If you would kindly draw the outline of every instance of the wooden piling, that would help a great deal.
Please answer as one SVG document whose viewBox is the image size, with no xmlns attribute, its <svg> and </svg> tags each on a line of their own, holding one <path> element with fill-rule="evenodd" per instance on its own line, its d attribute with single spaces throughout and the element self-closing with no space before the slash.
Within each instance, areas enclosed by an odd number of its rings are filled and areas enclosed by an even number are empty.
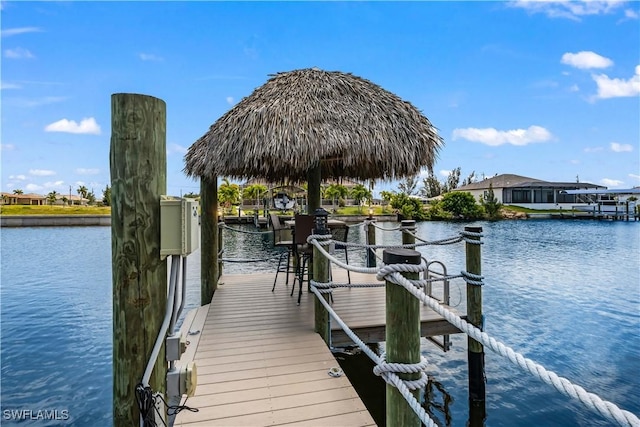
<svg viewBox="0 0 640 427">
<path fill-rule="evenodd" d="M 217 228 L 218 232 L 217 237 L 218 271 L 217 281 L 222 276 L 223 272 L 223 264 L 222 260 L 224 253 L 223 227 L 224 223 L 223 221 L 218 223 Z"/>
<path fill-rule="evenodd" d="M 321 207 L 321 171 L 319 163 L 318 165 L 308 170 L 307 174 L 307 178 L 308 208 L 308 214 L 314 214 L 315 210 Z"/>
<path fill-rule="evenodd" d="M 330 317 L 328 312 L 320 301 L 317 296 L 314 300 L 314 329 L 323 339 L 329 347 L 331 344 L 331 330 L 329 321 Z M 314 246 L 313 251 L 312 276 L 315 281 L 319 283 L 326 283 L 330 281 L 330 261 L 322 254 L 318 248 Z M 320 211 L 323 215 L 323 219 L 319 219 L 316 211 L 315 225 L 313 233 L 321 235 L 327 235 L 331 233 L 326 224 L 327 214 L 322 208 Z M 323 292 L 322 297 L 326 301 L 330 301 L 330 294 Z"/>
<path fill-rule="evenodd" d="M 165 315 L 167 299 L 167 272 L 166 261 L 160 258 L 160 196 L 166 193 L 166 106 L 164 101 L 150 96 L 120 93 L 111 95 L 111 136 L 110 151 L 111 199 L 112 276 L 113 290 L 113 422 L 115 426 L 131 426 L 139 424 L 140 416 L 135 393 L 136 386 L 141 380 Z M 157 392 L 165 393 L 167 368 L 163 345 L 150 379 L 150 387 Z"/>
<path fill-rule="evenodd" d="M 420 362 L 420 302 L 402 286 L 386 281 L 386 359 L 388 363 L 400 363 L 411 364 Z M 398 390 L 393 385 L 386 384 L 386 425 L 390 427 L 398 426 L 405 427 L 420 427 L 421 421 Z M 398 248 L 396 249 L 385 249 L 383 253 L 383 262 L 388 265 L 395 264 L 414 264 L 419 265 L 421 261 L 420 253 L 411 249 Z M 399 374 L 400 378 L 406 380 L 415 380 L 420 378 L 419 372 L 409 374 Z M 403 276 L 409 279 L 419 279 L 419 273 L 403 273 Z M 413 390 L 413 395 L 418 399 L 420 390 Z"/>
<path fill-rule="evenodd" d="M 410 233 L 404 232 L 402 234 L 402 245 L 409 244 L 415 244 L 415 237 L 414 233 L 416 232 L 416 224 L 415 220 L 401 220 L 401 229 L 406 229 Z"/>
<path fill-rule="evenodd" d="M 201 305 L 209 304 L 216 289 L 219 275 L 218 260 L 218 233 L 219 235 L 218 220 L 217 179 L 209 180 L 201 178 L 201 197 L 200 201 L 201 209 L 201 295 Z"/>
<path fill-rule="evenodd" d="M 376 245 L 376 229 L 374 224 L 374 220 L 370 218 L 367 227 L 366 241 L 368 245 Z M 367 251 L 367 267 L 376 267 L 377 263 L 375 249 L 370 247 Z"/>
<path fill-rule="evenodd" d="M 484 352 L 483 345 L 475 340 L 469 337 L 468 342 L 469 399 L 470 409 L 470 425 L 475 426 L 484 420 L 486 415 L 485 406 L 486 391 L 485 389 L 486 381 L 484 365 Z M 482 330 L 483 324 L 482 293 L 482 286 L 475 285 L 467 283 L 467 317 L 468 321 Z M 481 275 L 481 244 L 466 243 L 466 272 L 476 275 Z M 482 227 L 465 227 L 465 231 L 473 233 L 482 233 Z M 480 240 L 480 237 L 467 237 L 471 240 Z"/>
</svg>

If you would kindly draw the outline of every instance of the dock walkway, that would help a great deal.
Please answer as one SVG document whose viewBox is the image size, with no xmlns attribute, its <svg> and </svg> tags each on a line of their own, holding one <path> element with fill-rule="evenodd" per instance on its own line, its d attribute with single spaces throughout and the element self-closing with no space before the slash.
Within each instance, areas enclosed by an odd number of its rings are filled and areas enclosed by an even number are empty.
<svg viewBox="0 0 640 427">
<path fill-rule="evenodd" d="M 296 305 L 297 295 L 289 296 L 291 284 L 286 286 L 279 279 L 275 292 L 271 292 L 274 274 L 223 275 L 211 304 L 190 313 L 183 325 L 183 331 L 202 331 L 195 335 L 187 335 L 190 343 L 179 364 L 183 365 L 192 360 L 196 361 L 198 382 L 195 396 L 188 399 L 188 407 L 199 408 L 198 412 L 183 411 L 178 414 L 174 426 L 228 426 L 289 425 L 374 426 L 375 423 L 346 376 L 333 377 L 328 374 L 330 369 L 340 366 L 325 343 L 313 329 L 313 295 L 305 291 L 300 306 Z M 384 336 L 384 288 L 341 289 L 334 292 L 334 307 L 359 334 L 364 333 L 367 342 Z M 425 307 L 422 315 L 423 325 L 434 324 L 440 333 L 443 320 Z M 365 283 L 375 281 L 374 276 L 352 273 L 353 283 Z M 345 344 L 349 341 L 336 332 L 333 339 Z"/>
</svg>

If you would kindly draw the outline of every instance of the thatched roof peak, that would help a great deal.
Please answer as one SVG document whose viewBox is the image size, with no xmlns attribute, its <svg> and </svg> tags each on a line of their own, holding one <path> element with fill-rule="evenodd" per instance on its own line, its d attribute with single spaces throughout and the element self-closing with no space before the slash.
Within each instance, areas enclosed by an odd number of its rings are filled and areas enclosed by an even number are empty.
<svg viewBox="0 0 640 427">
<path fill-rule="evenodd" d="M 261 177 L 271 180 L 290 179 L 305 179 L 307 170 L 319 164 L 323 178 L 334 177 L 349 177 L 359 179 L 384 178 L 390 179 L 418 173 L 422 167 L 431 168 L 442 142 L 431 122 L 411 104 L 368 80 L 346 73 L 335 71 L 324 71 L 315 67 L 274 74 L 267 82 L 241 101 L 214 123 L 207 132 L 190 147 L 185 157 L 187 175 L 204 177 L 225 176 L 250 178 Z"/>
</svg>

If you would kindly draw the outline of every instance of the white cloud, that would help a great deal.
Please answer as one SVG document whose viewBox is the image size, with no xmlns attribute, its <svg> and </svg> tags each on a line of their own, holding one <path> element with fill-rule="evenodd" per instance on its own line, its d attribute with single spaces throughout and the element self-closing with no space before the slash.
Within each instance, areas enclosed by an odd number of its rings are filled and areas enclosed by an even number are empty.
<svg viewBox="0 0 640 427">
<path fill-rule="evenodd" d="M 45 186 L 43 187 L 52 188 L 52 187 L 59 188 L 63 186 L 64 186 L 64 181 L 60 180 L 52 182 L 47 182 L 43 184 Z M 66 188 L 65 189 L 66 191 Z"/>
<path fill-rule="evenodd" d="M 604 178 L 600 180 L 600 183 L 608 187 L 618 187 L 625 183 L 624 182 L 619 180 L 618 180 L 606 178 Z"/>
<path fill-rule="evenodd" d="M 584 147 L 584 152 L 588 153 L 592 153 L 601 151 L 605 148 L 601 147 L 586 147 L 585 149 Z"/>
<path fill-rule="evenodd" d="M 11 175 L 10 174 L 9 179 L 14 180 L 19 180 L 21 181 L 26 180 L 27 177 L 25 175 L 21 174 L 19 175 Z"/>
<path fill-rule="evenodd" d="M 51 176 L 56 174 L 56 172 L 51 170 L 33 169 L 29 170 L 29 172 L 30 175 L 39 176 Z"/>
<path fill-rule="evenodd" d="M 140 53 L 139 56 L 139 58 L 143 61 L 155 61 L 157 62 L 162 61 L 165 59 L 155 54 Z"/>
<path fill-rule="evenodd" d="M 27 49 L 21 48 L 22 47 L 18 47 L 14 49 L 7 49 L 4 51 L 4 55 L 6 58 L 15 59 L 32 59 L 36 57 Z"/>
<path fill-rule="evenodd" d="M 449 170 L 440 170 L 438 173 L 441 175 L 439 176 L 448 177 L 451 171 Z"/>
<path fill-rule="evenodd" d="M 633 151 L 633 149 L 632 145 L 628 144 L 622 144 L 615 142 L 611 142 L 610 145 L 611 150 L 615 152 L 629 152 Z"/>
<path fill-rule="evenodd" d="M 25 189 L 29 192 L 35 192 L 40 191 L 43 187 L 39 185 L 31 183 L 25 186 Z"/>
<path fill-rule="evenodd" d="M 618 0 L 581 0 L 577 1 L 551 0 L 540 1 L 536 0 L 517 0 L 510 3 L 511 6 L 522 8 L 532 13 L 543 13 L 552 18 L 566 18 L 579 21 L 581 16 L 605 14 L 614 12 L 625 4 Z"/>
<path fill-rule="evenodd" d="M 233 105 L 234 101 L 234 98 L 230 96 L 228 96 L 227 98 L 226 96 L 226 101 L 229 105 Z"/>
<path fill-rule="evenodd" d="M 638 19 L 639 17 L 638 13 L 635 11 L 631 9 L 626 9 L 624 13 L 625 13 L 625 17 L 629 19 Z"/>
<path fill-rule="evenodd" d="M 95 175 L 100 173 L 100 170 L 96 168 L 77 168 L 76 171 L 77 174 L 82 175 Z"/>
<path fill-rule="evenodd" d="M 635 66 L 635 75 L 627 80 L 615 78 L 611 79 L 606 74 L 592 75 L 593 80 L 597 83 L 598 91 L 596 98 L 605 99 L 605 98 L 630 97 L 640 95 L 640 65 Z"/>
<path fill-rule="evenodd" d="M 81 120 L 80 124 L 72 120 L 62 119 L 56 122 L 50 124 L 45 127 L 45 131 L 50 132 L 62 132 L 78 134 L 92 134 L 99 135 L 101 132 L 100 126 L 96 123 L 95 118 L 91 117 L 89 118 L 85 118 Z"/>
<path fill-rule="evenodd" d="M 15 146 L 12 144 L 0 144 L 0 151 L 11 151 L 15 149 Z"/>
<path fill-rule="evenodd" d="M 581 163 L 580 160 L 574 159 L 573 159 L 569 161 L 571 162 L 569 163 L 576 165 Z"/>
<path fill-rule="evenodd" d="M 581 69 L 602 68 L 606 68 L 613 65 L 613 61 L 594 52 L 590 51 L 581 51 L 577 53 L 564 53 L 561 59 L 561 63 L 569 65 L 573 67 Z"/>
<path fill-rule="evenodd" d="M 1 36 L 3 37 L 7 37 L 22 34 L 34 32 L 39 32 L 43 31 L 43 30 L 37 27 L 21 27 L 19 28 L 15 28 L 2 30 L 1 32 Z"/>
<path fill-rule="evenodd" d="M 503 131 L 498 130 L 494 128 L 477 128 L 455 129 L 453 132 L 453 140 L 460 138 L 475 142 L 479 142 L 491 146 L 499 146 L 505 144 L 510 144 L 518 146 L 523 146 L 532 143 L 549 141 L 553 135 L 546 129 L 542 127 L 533 125 L 526 129 L 518 129 Z"/>
<path fill-rule="evenodd" d="M 0 89 L 4 90 L 7 89 L 21 89 L 21 86 L 17 84 L 13 83 L 5 82 L 0 82 Z"/>
<path fill-rule="evenodd" d="M 570 92 L 579 92 L 579 90 L 580 90 L 578 85 L 577 84 L 573 84 L 575 85 L 572 85 L 569 89 Z"/>
<path fill-rule="evenodd" d="M 640 180 L 640 175 L 633 174 L 629 174 L 628 176 L 635 179 Z"/>
</svg>

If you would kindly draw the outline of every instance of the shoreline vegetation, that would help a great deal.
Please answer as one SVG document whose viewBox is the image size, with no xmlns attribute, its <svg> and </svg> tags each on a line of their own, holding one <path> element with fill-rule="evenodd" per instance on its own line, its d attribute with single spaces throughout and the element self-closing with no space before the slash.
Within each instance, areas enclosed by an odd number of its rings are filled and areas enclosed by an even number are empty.
<svg viewBox="0 0 640 427">
<path fill-rule="evenodd" d="M 60 215 L 64 216 L 77 215 L 110 215 L 112 209 L 108 206 L 63 206 L 55 205 L 51 206 L 45 205 L 38 206 L 24 205 L 2 205 L 0 208 L 0 215 L 5 216 L 36 215 Z M 515 206 L 501 206 L 502 219 L 526 218 L 526 215 L 531 213 L 538 214 L 545 214 L 560 213 L 571 214 L 573 211 L 563 210 L 537 210 Z M 333 215 L 340 216 L 365 216 L 369 214 L 369 207 L 345 206 L 334 209 L 328 209 Z M 371 207 L 373 216 L 385 216 L 397 214 L 397 210 L 387 206 L 376 206 Z M 236 206 L 229 209 L 225 209 L 225 216 L 238 216 L 238 210 Z M 252 216 L 256 209 L 242 209 L 241 216 Z M 258 209 L 261 213 L 263 209 Z"/>
</svg>

